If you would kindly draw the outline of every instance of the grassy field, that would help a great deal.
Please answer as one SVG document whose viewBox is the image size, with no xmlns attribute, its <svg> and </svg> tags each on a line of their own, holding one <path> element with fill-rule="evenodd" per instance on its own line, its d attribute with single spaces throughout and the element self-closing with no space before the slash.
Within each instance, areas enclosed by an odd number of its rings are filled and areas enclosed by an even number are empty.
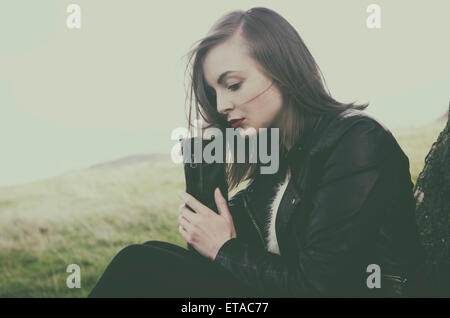
<svg viewBox="0 0 450 318">
<path fill-rule="evenodd" d="M 186 247 L 186 243 L 178 232 L 178 207 L 182 202 L 177 195 L 177 191 L 184 189 L 184 178 L 182 166 L 169 163 L 155 162 L 136 164 L 120 168 L 107 168 L 83 171 L 41 181 L 16 186 L 0 187 L 0 297 L 85 297 L 89 292 L 115 254 L 127 245 L 152 240 L 162 240 Z M 425 157 L 445 123 L 437 125 L 393 132 L 402 148 L 410 159 L 413 183 L 423 167 Z M 73 263 L 81 266 L 81 288 L 70 289 L 66 287 L 67 266 Z"/>
</svg>

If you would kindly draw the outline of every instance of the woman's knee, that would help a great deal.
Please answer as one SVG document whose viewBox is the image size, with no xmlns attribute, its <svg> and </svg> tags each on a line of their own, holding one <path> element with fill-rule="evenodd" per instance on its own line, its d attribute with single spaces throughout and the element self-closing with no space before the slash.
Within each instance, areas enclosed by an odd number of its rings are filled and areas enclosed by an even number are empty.
<svg viewBox="0 0 450 318">
<path fill-rule="evenodd" d="M 175 245 L 173 244 L 165 241 L 157 240 L 150 240 L 145 242 L 141 244 L 143 245 L 150 246 L 165 247 Z"/>
<path fill-rule="evenodd" d="M 157 245 L 163 243 L 163 241 L 157 240 L 151 240 L 147 241 L 141 244 L 146 245 L 151 245 L 155 244 Z"/>
<path fill-rule="evenodd" d="M 161 261 L 167 255 L 172 255 L 174 251 L 176 251 L 183 248 L 163 241 L 153 240 L 141 244 L 137 243 L 128 245 L 118 252 L 115 258 L 121 260 L 125 259 L 130 261 L 137 260 L 142 261 Z"/>
<path fill-rule="evenodd" d="M 138 255 L 142 253 L 144 247 L 140 244 L 136 244 L 131 244 L 121 249 L 116 255 L 114 259 L 116 260 L 121 259 L 133 259 L 137 257 Z"/>
<path fill-rule="evenodd" d="M 166 242 L 154 240 L 141 244 L 132 244 L 125 247 L 117 253 L 112 262 L 115 266 L 133 268 L 142 266 L 163 267 L 178 266 L 177 264 L 184 260 L 187 252 L 181 247 Z"/>
<path fill-rule="evenodd" d="M 188 251 L 187 249 L 180 246 L 176 244 L 170 243 L 166 241 L 156 240 L 151 240 L 142 244 L 143 246 L 150 247 L 154 247 L 158 249 L 161 249 L 167 252 L 171 252 L 175 253 L 179 255 L 185 255 Z"/>
</svg>

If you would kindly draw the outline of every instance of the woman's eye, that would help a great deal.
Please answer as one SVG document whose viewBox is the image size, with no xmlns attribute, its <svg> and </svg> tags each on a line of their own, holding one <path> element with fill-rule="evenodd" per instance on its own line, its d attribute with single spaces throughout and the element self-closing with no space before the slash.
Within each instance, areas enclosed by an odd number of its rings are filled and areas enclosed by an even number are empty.
<svg viewBox="0 0 450 318">
<path fill-rule="evenodd" d="M 241 84 L 242 83 L 239 83 L 232 85 L 227 88 L 231 90 L 234 91 L 235 91 L 239 89 Z"/>
</svg>

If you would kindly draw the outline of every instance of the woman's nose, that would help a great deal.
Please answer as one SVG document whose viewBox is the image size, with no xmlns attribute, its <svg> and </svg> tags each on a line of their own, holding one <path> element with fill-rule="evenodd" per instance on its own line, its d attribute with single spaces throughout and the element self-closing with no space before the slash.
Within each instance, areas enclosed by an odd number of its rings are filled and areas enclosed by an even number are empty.
<svg viewBox="0 0 450 318">
<path fill-rule="evenodd" d="M 217 105 L 217 111 L 222 114 L 225 115 L 231 110 L 234 108 L 234 107 L 233 103 L 229 100 L 225 98 L 220 98 L 222 97 L 218 96 L 216 101 Z"/>
</svg>

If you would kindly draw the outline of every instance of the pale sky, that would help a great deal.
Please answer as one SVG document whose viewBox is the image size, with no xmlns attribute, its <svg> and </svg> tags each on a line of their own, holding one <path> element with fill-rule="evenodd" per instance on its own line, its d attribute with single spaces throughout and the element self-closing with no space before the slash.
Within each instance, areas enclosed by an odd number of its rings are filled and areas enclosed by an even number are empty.
<svg viewBox="0 0 450 318">
<path fill-rule="evenodd" d="M 263 6 L 277 11 L 295 27 L 321 68 L 332 95 L 339 101 L 371 102 L 367 111 L 391 129 L 428 124 L 448 110 L 450 81 L 450 45 L 448 39 L 450 24 L 447 15 L 450 9 L 450 1 L 368 1 L 358 0 L 336 1 L 331 0 L 291 1 L 231 1 L 197 0 L 193 1 L 59 0 L 46 1 L 2 0 L 0 4 L 0 185 L 25 183 L 133 154 L 156 152 L 169 153 L 175 143 L 169 137 L 173 129 L 186 126 L 185 118 L 184 55 L 195 41 L 204 36 L 215 21 L 228 11 Z M 370 29 L 366 27 L 367 5 L 377 3 L 381 8 L 381 29 Z M 71 2 L 81 6 L 81 29 L 68 29 L 66 8 Z"/>
</svg>

